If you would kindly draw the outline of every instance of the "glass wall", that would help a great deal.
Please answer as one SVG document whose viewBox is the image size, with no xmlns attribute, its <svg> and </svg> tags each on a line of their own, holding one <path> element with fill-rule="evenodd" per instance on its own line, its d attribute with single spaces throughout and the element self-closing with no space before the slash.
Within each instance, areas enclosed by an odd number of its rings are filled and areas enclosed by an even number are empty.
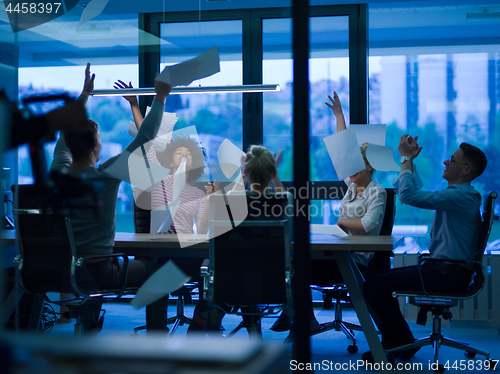
<svg viewBox="0 0 500 374">
<path fill-rule="evenodd" d="M 396 148 L 401 134 L 408 133 L 419 136 L 419 142 L 424 148 L 415 163 L 426 190 L 444 189 L 448 184 L 442 177 L 444 167 L 443 162 L 456 150 L 461 142 L 467 142 L 477 146 L 486 152 L 489 164 L 484 174 L 472 184 L 484 196 L 489 190 L 499 190 L 500 178 L 496 165 L 500 146 L 498 127 L 500 123 L 499 106 L 500 88 L 500 20 L 488 19 L 471 20 L 470 14 L 482 14 L 488 4 L 475 5 L 475 1 L 465 1 L 452 7 L 439 0 L 431 3 L 416 1 L 400 3 L 374 4 L 369 6 L 369 110 L 370 122 L 387 124 L 387 144 Z M 412 208 L 398 202 L 396 218 L 396 232 L 421 234 L 414 237 L 414 247 L 427 247 L 433 211 Z M 391 173 L 380 173 L 376 176 L 385 186 L 397 177 Z M 494 224 L 490 242 L 500 238 L 500 229 Z M 395 150 L 395 160 L 400 157 Z"/>
<path fill-rule="evenodd" d="M 85 67 L 87 62 L 91 63 L 91 70 L 96 76 L 94 85 L 96 89 L 112 88 L 115 81 L 119 79 L 138 87 L 138 16 L 125 14 L 117 16 L 101 15 L 79 26 L 80 12 L 74 8 L 73 12 L 32 29 L 22 31 L 17 34 L 19 51 L 19 100 L 29 95 L 41 95 L 66 92 L 74 98 L 78 97 L 83 87 Z M 101 162 L 106 160 L 122 151 L 133 138 L 127 133 L 132 116 L 128 102 L 120 97 L 90 97 L 86 106 L 89 117 L 98 123 L 102 141 Z M 133 231 L 132 208 L 133 199 L 130 184 L 122 183 L 118 194 L 116 231 Z M 18 148 L 18 183 L 23 184 L 31 184 L 33 180 L 27 146 Z M 52 161 L 55 142 L 44 145 L 48 167 Z"/>
</svg>

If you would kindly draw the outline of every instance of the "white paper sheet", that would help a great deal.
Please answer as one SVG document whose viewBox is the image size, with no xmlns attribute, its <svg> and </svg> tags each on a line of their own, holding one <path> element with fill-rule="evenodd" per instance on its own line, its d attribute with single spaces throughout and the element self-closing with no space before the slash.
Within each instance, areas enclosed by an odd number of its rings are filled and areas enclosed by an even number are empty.
<svg viewBox="0 0 500 374">
<path fill-rule="evenodd" d="M 149 161 L 146 165 L 146 160 L 143 153 L 143 149 L 140 146 L 127 156 L 124 151 L 118 158 L 126 157 L 128 161 L 128 167 L 123 169 L 129 174 L 130 182 L 133 186 L 139 187 L 141 190 L 150 191 L 166 177 L 170 173 L 169 169 Z M 148 152 L 154 141 L 150 141 L 144 145 L 144 152 Z M 111 165 L 107 171 L 113 172 L 116 171 Z"/>
<path fill-rule="evenodd" d="M 380 171 L 398 171 L 402 168 L 394 161 L 393 154 L 393 147 L 387 147 L 374 144 L 369 144 L 366 150 L 366 156 L 367 160 L 374 169 Z"/>
<path fill-rule="evenodd" d="M 181 161 L 181 163 L 175 173 L 173 179 L 174 179 L 173 184 L 173 195 L 172 200 L 173 202 L 178 200 L 178 197 L 184 188 L 186 184 L 186 163 L 187 161 L 184 157 Z"/>
<path fill-rule="evenodd" d="M 103 11 L 107 4 L 108 4 L 109 0 L 92 0 L 91 2 L 87 4 L 85 8 L 82 12 L 81 18 L 79 24 L 79 26 L 88 21 L 100 15 Z"/>
<path fill-rule="evenodd" d="M 357 173 L 366 168 L 355 133 L 350 128 L 324 138 L 323 140 L 327 149 L 337 174 L 339 180 L 343 180 L 348 177 Z"/>
<path fill-rule="evenodd" d="M 172 87 L 182 85 L 186 86 L 195 80 L 210 76 L 220 71 L 220 60 L 218 50 L 216 45 L 204 53 L 194 58 L 175 65 L 165 67 L 165 69 L 154 79 L 170 84 Z"/>
<path fill-rule="evenodd" d="M 338 225 L 329 225 L 311 224 L 310 227 L 310 232 L 314 233 L 329 234 L 342 238 L 343 237 L 348 237 L 349 235 L 342 230 Z"/>
<path fill-rule="evenodd" d="M 348 127 L 354 131 L 357 139 L 360 146 L 366 143 L 375 144 L 383 146 L 385 145 L 386 131 L 386 124 L 377 124 L 361 125 L 355 124 L 357 125 L 351 125 Z"/>
<path fill-rule="evenodd" d="M 217 154 L 220 167 L 227 179 L 231 178 L 236 171 L 241 167 L 241 157 L 246 155 L 245 153 L 230 141 L 226 138 L 220 145 Z"/>
<path fill-rule="evenodd" d="M 181 270 L 170 260 L 153 274 L 140 288 L 137 292 L 135 297 L 131 300 L 131 305 L 138 309 L 148 305 L 158 300 L 183 286 L 191 277 L 188 276 Z"/>
<path fill-rule="evenodd" d="M 159 130 L 155 139 L 154 140 L 154 144 L 155 150 L 160 151 L 164 149 L 166 145 L 170 142 L 172 136 L 173 130 L 178 119 L 175 113 L 164 112 L 162 117 L 162 121 Z M 128 131 L 130 136 L 135 138 L 138 131 L 135 122 L 130 121 Z M 148 106 L 146 109 L 146 117 L 152 108 Z"/>
</svg>

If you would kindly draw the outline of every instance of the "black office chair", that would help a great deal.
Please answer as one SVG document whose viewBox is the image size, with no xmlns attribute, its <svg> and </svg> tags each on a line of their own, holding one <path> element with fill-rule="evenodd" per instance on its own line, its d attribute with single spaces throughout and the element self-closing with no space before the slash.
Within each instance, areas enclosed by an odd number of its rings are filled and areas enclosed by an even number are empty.
<svg viewBox="0 0 500 374">
<path fill-rule="evenodd" d="M 76 279 L 77 268 L 83 266 L 84 258 L 78 258 L 71 223 L 71 211 L 65 204 L 61 204 L 56 212 L 46 201 L 40 200 L 37 186 L 31 185 L 22 185 L 14 189 L 18 197 L 14 213 L 20 250 L 20 254 L 15 261 L 18 267 L 18 274 L 21 287 L 25 292 L 41 296 L 44 301 L 69 308 L 68 318 L 76 318 L 75 330 L 75 336 L 81 336 L 89 326 L 84 327 L 82 320 L 84 316 L 92 316 L 95 324 L 102 326 L 103 316 L 99 318 L 99 312 L 95 315 L 93 305 L 104 302 L 119 300 L 123 295 L 136 293 L 137 288 L 125 288 L 127 274 L 128 258 L 125 254 L 99 255 L 86 258 L 86 260 L 114 257 L 123 258 L 125 270 L 122 285 L 119 289 L 104 289 L 88 291 Z M 46 295 L 51 292 L 62 294 L 73 294 L 74 298 L 53 300 Z"/>
<path fill-rule="evenodd" d="M 474 272 L 468 289 L 457 293 L 449 294 L 429 292 L 426 291 L 422 279 L 422 292 L 411 291 L 394 293 L 393 297 L 404 296 L 410 296 L 410 302 L 420 308 L 417 324 L 425 325 L 428 311 L 432 312 L 433 318 L 433 330 L 429 337 L 419 339 L 410 344 L 385 351 L 388 355 L 394 352 L 430 345 L 434 346 L 434 363 L 437 364 L 435 372 L 442 373 L 445 369 L 443 365 L 438 363 L 438 359 L 439 349 L 441 345 L 464 350 L 467 358 L 474 358 L 476 354 L 484 355 L 488 361 L 491 357 L 489 352 L 473 347 L 467 343 L 447 338 L 441 333 L 441 316 L 445 319 L 452 319 L 452 314 L 449 309 L 455 305 L 458 300 L 471 298 L 478 294 L 483 288 L 486 278 L 486 272 L 482 262 L 483 255 L 487 244 L 491 229 L 494 220 L 498 220 L 498 216 L 494 215 L 494 206 L 497 196 L 497 192 L 490 192 L 485 202 L 477 251 L 475 261 L 446 260 L 423 257 L 419 260 L 419 265 L 426 261 L 454 263 L 460 264 L 473 263 Z"/>
<path fill-rule="evenodd" d="M 353 354 L 358 352 L 358 348 L 353 330 L 362 331 L 362 326 L 348 322 L 342 320 L 342 304 L 350 302 L 349 292 L 345 284 L 341 283 L 337 283 L 327 287 L 323 286 L 315 285 L 310 286 L 312 290 L 319 291 L 323 294 L 323 309 L 331 310 L 333 304 L 334 306 L 335 318 L 333 321 L 320 324 L 320 329 L 311 333 L 311 335 L 319 334 L 330 330 L 341 331 L 353 342 L 347 348 L 348 352 Z M 385 212 L 380 235 L 392 235 L 392 231 L 396 212 L 396 189 L 392 188 L 386 188 L 387 195 L 386 210 Z M 388 264 L 390 268 L 390 260 L 391 252 L 375 252 L 370 264 L 371 267 L 374 264 Z"/>
<path fill-rule="evenodd" d="M 176 305 L 176 315 L 167 319 L 166 325 L 173 324 L 170 330 L 170 334 L 173 334 L 179 326 L 192 323 L 192 319 L 186 316 L 184 310 L 184 306 L 193 303 L 192 296 L 196 294 L 196 290 L 199 286 L 195 283 L 186 283 L 179 289 L 170 293 L 171 296 L 177 298 Z M 136 233 L 150 233 L 151 211 L 151 192 L 141 190 L 135 187 L 133 191 L 134 198 L 133 211 L 134 228 Z M 142 325 L 134 328 L 134 334 L 137 334 L 138 331 L 146 329 L 146 325 Z"/>
<path fill-rule="evenodd" d="M 291 214 L 288 210 L 293 207 L 292 195 L 286 192 L 267 195 L 257 196 L 250 193 L 230 193 L 225 196 L 218 194 L 210 195 L 210 256 L 207 267 L 201 270 L 205 275 L 204 289 L 207 293 L 210 306 L 222 308 L 226 313 L 232 313 L 243 316 L 243 322 L 227 336 L 232 336 L 245 326 L 250 335 L 262 336 L 261 329 L 261 318 L 270 316 L 279 312 L 283 306 L 292 306 L 291 285 L 290 239 L 291 231 Z"/>
</svg>

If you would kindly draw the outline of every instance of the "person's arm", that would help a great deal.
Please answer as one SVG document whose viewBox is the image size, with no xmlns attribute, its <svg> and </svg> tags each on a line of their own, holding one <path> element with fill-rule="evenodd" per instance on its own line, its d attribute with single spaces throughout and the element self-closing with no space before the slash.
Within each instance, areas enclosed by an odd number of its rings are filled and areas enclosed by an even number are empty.
<svg viewBox="0 0 500 374">
<path fill-rule="evenodd" d="M 413 174 L 413 161 L 420 153 L 423 148 L 418 146 L 418 136 L 414 137 L 407 135 L 409 134 L 405 134 L 401 136 L 398 148 L 400 155 L 409 158 L 409 160 L 405 161 L 402 165 L 401 171 L 410 170 Z"/>
<path fill-rule="evenodd" d="M 209 213 L 210 207 L 210 195 L 219 191 L 219 184 L 215 179 L 214 182 L 209 184 L 205 186 L 206 190 L 206 195 L 204 198 L 204 206 L 198 211 L 200 212 L 202 211 L 201 217 L 198 213 L 197 217 L 197 221 L 198 233 L 206 233 L 208 230 L 210 211 Z"/>
<path fill-rule="evenodd" d="M 275 154 L 276 173 L 275 177 L 272 179 L 273 181 L 275 192 L 285 192 L 285 189 L 278 175 L 278 170 L 280 163 L 283 151 L 284 150 L 280 150 L 276 156 Z"/>
<path fill-rule="evenodd" d="M 337 133 L 346 129 L 346 124 L 341 105 L 340 100 L 336 92 L 334 90 L 334 97 L 332 100 L 332 96 L 328 96 L 329 100 L 330 100 L 331 104 L 327 102 L 325 104 L 332 109 L 337 121 Z"/>
<path fill-rule="evenodd" d="M 346 228 L 357 231 L 364 232 L 369 232 L 379 225 L 379 224 L 383 219 L 385 212 L 387 196 L 386 190 L 380 186 L 378 187 L 372 187 L 369 192 L 367 198 L 372 199 L 372 201 L 367 205 L 365 214 L 360 218 L 350 219 L 344 218 L 338 220 L 337 225 L 342 228 Z M 370 195 L 374 193 L 374 197 Z"/>
<path fill-rule="evenodd" d="M 127 100 L 129 102 L 133 116 L 136 127 L 139 129 L 144 119 L 138 105 L 137 97 L 134 95 L 128 95 L 122 97 Z M 116 89 L 133 88 L 133 87 L 130 81 L 128 85 L 124 82 L 120 80 L 118 80 L 113 87 Z"/>
<path fill-rule="evenodd" d="M 144 120 L 138 131 L 137 135 L 121 154 L 112 158 L 101 164 L 99 170 L 105 170 L 111 166 L 116 169 L 113 173 L 109 172 L 108 174 L 119 175 L 120 179 L 130 182 L 128 172 L 124 173 L 125 170 L 128 170 L 128 156 L 132 153 L 139 147 L 154 139 L 160 127 L 164 111 L 166 98 L 170 91 L 171 87 L 169 84 L 159 81 L 155 81 L 155 87 L 156 95 L 150 111 Z"/>
<path fill-rule="evenodd" d="M 65 142 L 64 136 L 64 132 L 61 132 L 58 140 L 54 149 L 53 158 L 50 168 L 50 172 L 58 171 L 65 167 L 69 167 L 72 163 L 72 156 L 70 151 Z"/>
</svg>

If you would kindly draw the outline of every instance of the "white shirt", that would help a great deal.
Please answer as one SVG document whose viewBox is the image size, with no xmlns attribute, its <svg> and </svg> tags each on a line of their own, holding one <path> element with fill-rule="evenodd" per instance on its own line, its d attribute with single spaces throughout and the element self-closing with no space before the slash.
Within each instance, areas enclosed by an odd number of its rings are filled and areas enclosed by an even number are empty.
<svg viewBox="0 0 500 374">
<path fill-rule="evenodd" d="M 354 219 L 361 218 L 361 223 L 365 231 L 359 231 L 347 229 L 348 235 L 362 235 L 379 236 L 382 225 L 385 212 L 387 195 L 385 188 L 379 184 L 371 181 L 365 190 L 361 195 L 356 196 L 356 184 L 350 182 L 350 178 L 346 178 L 344 182 L 348 185 L 348 190 L 341 202 L 339 218 Z M 363 265 L 367 266 L 369 262 L 373 257 L 374 252 L 354 252 L 352 255 L 355 261 Z"/>
</svg>

